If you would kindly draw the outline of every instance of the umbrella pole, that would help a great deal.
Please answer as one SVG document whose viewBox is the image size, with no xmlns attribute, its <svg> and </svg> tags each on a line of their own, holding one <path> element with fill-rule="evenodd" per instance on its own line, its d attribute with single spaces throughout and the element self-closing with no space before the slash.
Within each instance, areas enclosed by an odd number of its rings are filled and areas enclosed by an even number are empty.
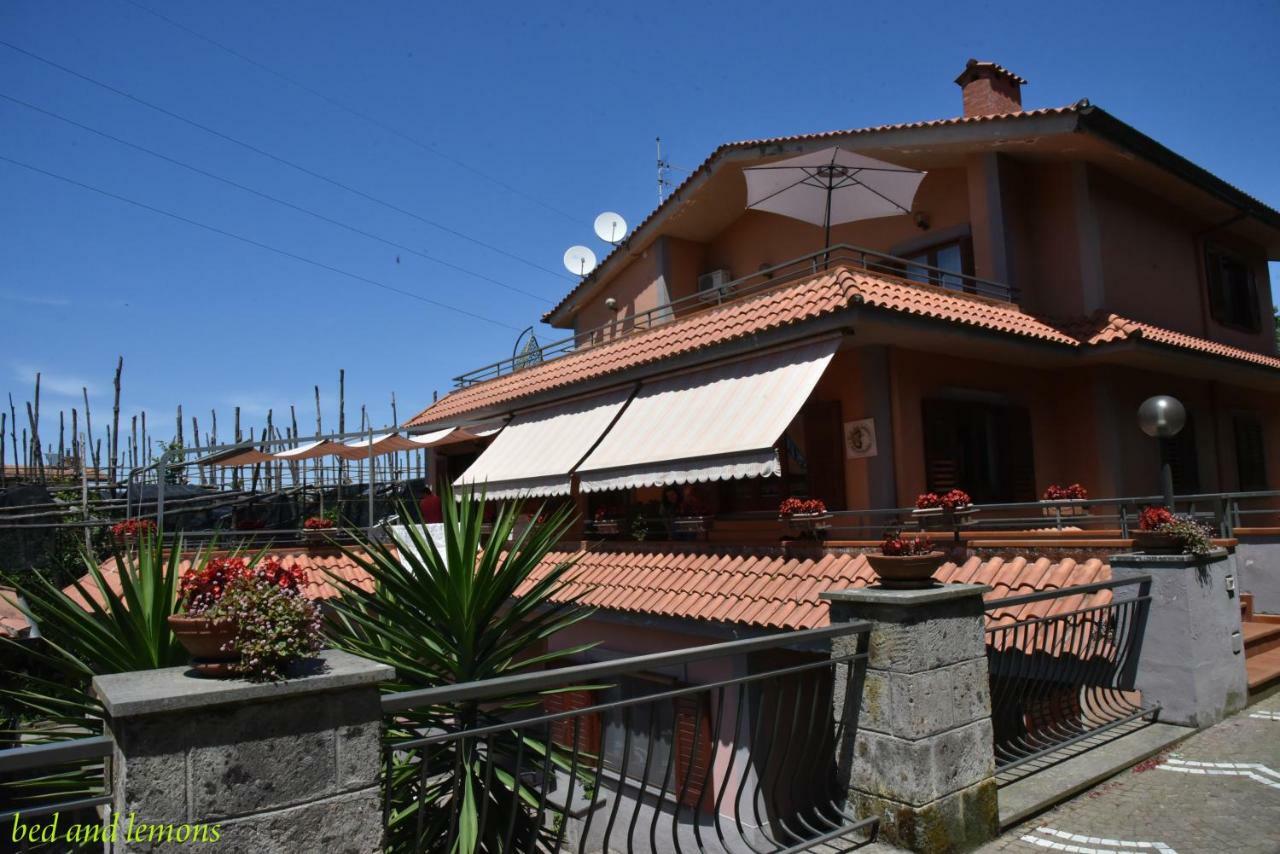
<svg viewBox="0 0 1280 854">
<path fill-rule="evenodd" d="M 830 178 L 828 183 L 825 210 L 824 223 L 824 243 L 823 268 L 827 269 L 829 262 L 829 251 L 830 245 L 830 234 L 831 204 L 833 189 Z"/>
</svg>

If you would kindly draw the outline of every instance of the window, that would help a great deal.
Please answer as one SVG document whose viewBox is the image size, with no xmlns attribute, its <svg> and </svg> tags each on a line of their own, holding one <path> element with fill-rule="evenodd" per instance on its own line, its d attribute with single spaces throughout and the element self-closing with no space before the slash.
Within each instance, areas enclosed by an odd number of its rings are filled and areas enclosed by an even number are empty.
<svg viewBox="0 0 1280 854">
<path fill-rule="evenodd" d="M 904 275 L 907 279 L 924 283 L 938 284 L 951 289 L 974 291 L 973 283 L 967 283 L 960 276 L 973 274 L 972 242 L 968 237 L 928 247 L 903 257 L 909 263 Z M 923 265 L 959 275 L 948 275 L 912 265 Z"/>
<path fill-rule="evenodd" d="M 1259 419 L 1252 415 L 1238 415 L 1233 418 L 1233 428 L 1235 444 L 1238 481 L 1238 488 L 1242 491 L 1259 491 L 1268 489 L 1267 483 L 1263 428 Z"/>
<path fill-rule="evenodd" d="M 1244 260 L 1217 247 L 1205 246 L 1205 267 L 1211 313 L 1215 320 L 1223 324 L 1255 332 L 1260 329 L 1259 302 L 1252 270 Z"/>
<path fill-rule="evenodd" d="M 1032 501 L 1036 499 L 1030 414 L 1025 407 L 978 401 L 956 400 L 927 400 L 922 403 L 927 490 L 941 493 L 953 488 L 962 488 L 977 502 Z"/>
<path fill-rule="evenodd" d="M 1194 494 L 1200 491 L 1200 482 L 1194 422 L 1189 411 L 1186 422 L 1182 430 L 1174 437 L 1160 440 L 1161 463 L 1170 465 L 1174 492 L 1178 494 Z"/>
</svg>

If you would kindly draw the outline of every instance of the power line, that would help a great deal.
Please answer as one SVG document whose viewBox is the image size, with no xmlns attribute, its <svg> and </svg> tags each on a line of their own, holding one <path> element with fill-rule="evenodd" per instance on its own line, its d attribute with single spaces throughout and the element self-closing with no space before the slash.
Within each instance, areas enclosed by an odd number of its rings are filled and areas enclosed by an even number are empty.
<svg viewBox="0 0 1280 854">
<path fill-rule="evenodd" d="M 518 327 L 363 276 L 324 263 L 178 214 L 90 185 L 69 177 L 5 156 L 0 154 L 0 160 L 28 170 L 92 192 L 253 246 L 295 260 L 407 297 L 513 331 L 522 331 Z"/>
<path fill-rule="evenodd" d="M 406 216 L 556 277 L 575 281 L 573 277 L 543 266 L 513 253 L 386 201 L 332 178 L 160 106 L 8 42 L 0 39 L 0 45 L 96 86 L 181 122 L 291 168 L 362 198 Z"/>
<path fill-rule="evenodd" d="M 557 214 L 575 223 L 579 223 L 579 218 L 465 162 L 401 131 L 372 116 L 232 48 L 135 0 L 122 0 L 127 3 L 202 41 L 206 42 L 240 60 L 320 99 L 334 107 L 371 124 L 378 128 L 514 194 Z"/>
<path fill-rule="evenodd" d="M 406 245 L 388 239 L 245 185 L 230 179 L 84 124 L 0 91 L 0 97 L 18 105 L 133 149 L 285 207 L 305 214 L 365 237 L 421 257 L 432 262 L 491 283 L 511 291 L 545 302 L 552 302 L 545 297 L 441 259 Z"/>
</svg>

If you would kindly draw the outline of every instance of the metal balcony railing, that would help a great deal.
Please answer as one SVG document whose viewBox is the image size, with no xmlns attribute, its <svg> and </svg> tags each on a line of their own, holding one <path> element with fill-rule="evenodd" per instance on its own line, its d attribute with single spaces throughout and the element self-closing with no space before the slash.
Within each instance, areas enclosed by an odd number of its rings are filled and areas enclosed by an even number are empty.
<svg viewBox="0 0 1280 854">
<path fill-rule="evenodd" d="M 1120 726 L 1143 719 L 1154 720 L 1159 707 L 1144 704 L 1133 683 L 1150 605 L 1150 575 L 986 601 L 986 647 L 990 680 L 995 759 L 998 772 L 1029 763 Z"/>
<path fill-rule="evenodd" d="M 840 838 L 842 851 L 869 839 L 876 819 L 857 819 L 846 806 L 848 771 L 866 654 L 867 624 L 847 624 L 384 696 L 388 725 L 384 773 L 389 851 L 449 851 L 465 832 L 481 851 L 635 851 L 790 852 Z M 831 643 L 844 638 L 848 652 L 832 655 Z"/>
<path fill-rule="evenodd" d="M 535 354 L 521 353 L 452 378 L 456 387 L 461 388 L 518 371 L 549 360 L 611 342 L 622 336 L 647 330 L 690 312 L 754 295 L 775 287 L 809 277 L 836 266 L 850 267 L 909 281 L 917 284 L 1009 302 L 1017 302 L 1017 290 L 1004 284 L 931 266 L 920 262 L 849 244 L 838 245 L 801 256 L 736 279 L 714 289 L 694 294 L 622 319 L 612 321 L 540 347 Z"/>
</svg>

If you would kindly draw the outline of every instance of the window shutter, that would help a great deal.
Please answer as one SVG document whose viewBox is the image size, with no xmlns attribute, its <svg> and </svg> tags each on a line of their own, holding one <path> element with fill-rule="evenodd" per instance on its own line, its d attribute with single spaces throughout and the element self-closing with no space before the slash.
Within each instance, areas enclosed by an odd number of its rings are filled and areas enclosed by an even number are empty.
<svg viewBox="0 0 1280 854">
<path fill-rule="evenodd" d="M 581 754 L 592 756 L 599 754 L 600 746 L 601 726 L 599 713 L 589 713 L 552 722 L 550 726 L 552 742 L 567 750 L 573 750 L 574 746 L 573 738 L 576 725 L 578 729 L 578 749 Z M 545 713 L 550 714 L 588 708 L 595 704 L 592 691 L 585 690 L 573 690 L 545 695 L 542 702 Z"/>
<path fill-rule="evenodd" d="M 1188 412 L 1185 426 L 1175 437 L 1160 440 L 1162 464 L 1170 464 L 1174 490 L 1178 494 L 1191 494 L 1199 492 L 1200 484 L 1194 422 L 1192 415 Z"/>
<path fill-rule="evenodd" d="M 946 401 L 927 400 L 922 402 L 922 414 L 925 450 L 925 473 L 928 492 L 942 493 L 959 486 L 960 474 L 960 455 L 956 440 L 957 430 L 955 407 Z"/>
<path fill-rule="evenodd" d="M 676 754 L 674 786 L 682 805 L 706 811 L 712 808 L 711 764 L 713 756 L 712 727 L 708 696 L 704 695 L 685 696 L 676 698 L 676 723 L 675 730 Z"/>
<path fill-rule="evenodd" d="M 1022 407 L 1010 407 L 1007 411 L 1007 476 L 1011 496 L 1014 501 L 1037 501 L 1032 438 L 1031 418 L 1029 411 Z"/>
</svg>

